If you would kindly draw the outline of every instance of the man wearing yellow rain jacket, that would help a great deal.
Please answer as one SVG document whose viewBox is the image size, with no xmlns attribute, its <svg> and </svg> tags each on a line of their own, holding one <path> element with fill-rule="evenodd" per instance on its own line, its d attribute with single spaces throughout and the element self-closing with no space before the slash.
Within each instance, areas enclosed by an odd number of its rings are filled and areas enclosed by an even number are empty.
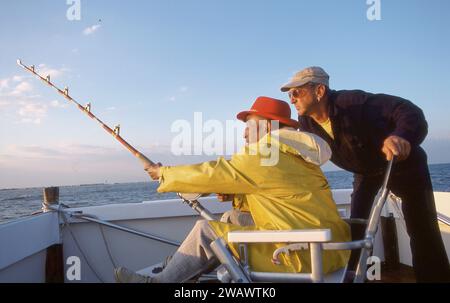
<svg viewBox="0 0 450 303">
<path fill-rule="evenodd" d="M 248 208 L 255 224 L 254 226 L 240 226 L 222 222 L 199 220 L 162 272 L 151 278 L 138 275 L 124 268 L 115 269 L 116 280 L 120 282 L 183 282 L 218 265 L 218 261 L 209 246 L 216 237 L 223 237 L 226 241 L 228 231 L 243 230 L 282 230 L 327 228 L 331 230 L 333 242 L 350 241 L 350 231 L 348 225 L 340 218 L 327 181 L 319 166 L 328 160 L 331 155 L 330 149 L 326 142 L 313 134 L 297 131 L 298 122 L 290 118 L 291 112 L 287 102 L 266 97 L 259 97 L 253 105 L 251 110 L 239 113 L 237 117 L 247 123 L 245 134 L 247 144 L 242 152 L 232 156 L 230 161 L 221 157 L 216 161 L 207 162 L 195 165 L 177 166 L 173 167 L 156 165 L 146 168 L 152 178 L 161 180 L 158 192 L 181 192 L 238 194 Z M 309 251 L 298 251 L 281 257 L 281 265 L 276 265 L 271 262 L 274 250 L 287 244 L 249 244 L 249 265 L 253 271 L 294 272 L 310 272 L 310 262 Z M 346 265 L 349 255 L 349 251 L 324 251 L 323 269 L 325 273 L 332 272 Z M 230 244 L 233 253 L 237 256 L 236 245 Z M 279 129 L 273 127 L 274 122 L 279 123 Z"/>
</svg>

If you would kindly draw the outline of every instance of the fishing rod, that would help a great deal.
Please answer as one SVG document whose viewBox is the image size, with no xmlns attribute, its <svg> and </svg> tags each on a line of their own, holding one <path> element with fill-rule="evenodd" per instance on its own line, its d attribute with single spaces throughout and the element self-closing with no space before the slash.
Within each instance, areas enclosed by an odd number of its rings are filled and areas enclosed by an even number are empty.
<svg viewBox="0 0 450 303">
<path fill-rule="evenodd" d="M 77 106 L 79 110 L 86 114 L 86 115 L 100 124 L 104 130 L 110 134 L 136 157 L 141 161 L 144 167 L 156 164 L 150 160 L 120 136 L 120 125 L 115 126 L 114 130 L 107 125 L 91 112 L 91 102 L 83 106 L 69 95 L 69 89 L 67 86 L 62 90 L 55 85 L 51 80 L 50 75 L 47 75 L 45 78 L 35 71 L 35 65 L 27 66 L 19 59 L 16 60 L 18 65 L 39 78 L 40 80 L 56 90 L 61 95 L 67 100 Z M 214 216 L 196 200 L 203 195 L 196 193 L 178 193 L 178 195 L 183 201 L 185 203 L 207 220 L 213 220 Z"/>
<path fill-rule="evenodd" d="M 104 130 L 110 134 L 126 148 L 136 157 L 142 162 L 144 166 L 155 165 L 155 163 L 150 160 L 140 152 L 132 146 L 120 136 L 120 125 L 115 126 L 114 130 L 112 129 L 102 121 L 94 115 L 91 111 L 91 103 L 87 103 L 84 107 L 69 95 L 69 89 L 70 88 L 66 87 L 62 90 L 52 83 L 51 79 L 49 74 L 45 78 L 36 72 L 34 64 L 29 67 L 22 63 L 19 58 L 16 63 L 23 68 L 36 76 L 45 83 L 52 87 L 61 95 L 67 100 L 71 102 L 77 106 L 79 110 L 86 114 L 86 115 L 100 124 Z"/>
</svg>

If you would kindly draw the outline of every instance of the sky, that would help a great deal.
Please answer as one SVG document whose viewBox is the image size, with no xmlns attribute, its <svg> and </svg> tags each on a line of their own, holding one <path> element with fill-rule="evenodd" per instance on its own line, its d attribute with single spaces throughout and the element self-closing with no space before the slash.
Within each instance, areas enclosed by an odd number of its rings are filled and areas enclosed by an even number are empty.
<svg viewBox="0 0 450 303">
<path fill-rule="evenodd" d="M 287 96 L 278 89 L 297 71 L 308 66 L 322 66 L 330 75 L 331 89 L 360 89 L 371 92 L 393 94 L 410 100 L 423 109 L 429 125 L 429 134 L 423 145 L 429 155 L 429 163 L 450 163 L 450 78 L 448 74 L 450 67 L 450 2 L 446 0 L 398 0 L 394 1 L 380 0 L 379 20 L 369 20 L 367 11 L 374 8 L 373 0 L 354 0 L 340 1 L 322 0 L 238 1 L 174 0 L 144 1 L 80 0 L 79 20 L 68 20 L 68 10 L 73 13 L 73 0 L 1 0 L 0 5 L 0 188 L 7 188 L 114 182 L 133 182 L 149 180 L 140 163 L 101 128 L 50 88 L 33 78 L 15 63 L 18 58 L 44 75 L 49 74 L 59 87 L 69 86 L 71 95 L 82 104 L 91 103 L 93 113 L 109 125 L 121 124 L 121 135 L 151 159 L 169 165 L 198 162 L 214 158 L 218 155 L 176 156 L 170 147 L 177 133 L 172 130 L 175 121 L 185 120 L 193 123 L 196 111 L 201 113 L 203 121 L 216 120 L 222 123 L 234 120 L 237 112 L 249 108 L 257 96 L 263 95 L 287 100 Z M 242 124 L 233 134 L 224 130 L 223 142 L 242 144 Z M 201 134 L 194 143 L 203 143 L 207 134 Z M 324 170 L 337 169 L 328 163 Z"/>
</svg>

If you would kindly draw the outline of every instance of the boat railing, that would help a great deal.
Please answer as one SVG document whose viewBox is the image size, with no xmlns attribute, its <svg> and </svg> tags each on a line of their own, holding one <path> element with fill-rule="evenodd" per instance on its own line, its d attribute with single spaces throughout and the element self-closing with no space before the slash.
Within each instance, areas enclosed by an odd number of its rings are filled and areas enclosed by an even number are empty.
<svg viewBox="0 0 450 303">
<path fill-rule="evenodd" d="M 178 247 L 180 244 L 179 242 L 171 240 L 158 236 L 147 233 L 116 224 L 100 219 L 93 215 L 84 214 L 80 211 L 71 211 L 68 209 L 53 205 L 48 205 L 47 208 L 51 210 L 60 212 L 63 216 L 68 215 L 75 218 L 84 220 L 95 223 L 115 229 L 153 240 Z M 66 224 L 70 224 L 70 222 L 66 222 L 65 217 L 63 217 Z M 58 205 L 63 205 L 62 203 Z"/>
<path fill-rule="evenodd" d="M 437 216 L 438 221 L 448 226 L 450 226 L 450 218 L 440 213 L 438 213 Z"/>
</svg>

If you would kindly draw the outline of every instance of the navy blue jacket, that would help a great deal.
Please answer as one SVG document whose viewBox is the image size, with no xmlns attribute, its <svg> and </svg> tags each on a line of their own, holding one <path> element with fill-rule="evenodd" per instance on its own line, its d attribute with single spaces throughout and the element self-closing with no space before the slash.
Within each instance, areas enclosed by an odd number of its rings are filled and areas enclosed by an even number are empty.
<svg viewBox="0 0 450 303">
<path fill-rule="evenodd" d="M 404 138 L 410 142 L 413 154 L 418 148 L 428 133 L 428 126 L 422 110 L 411 102 L 402 98 L 384 94 L 373 94 L 358 90 L 329 91 L 329 114 L 332 125 L 334 140 L 312 118 L 305 116 L 299 116 L 300 130 L 313 133 L 325 139 L 330 146 L 333 153 L 331 161 L 341 168 L 357 174 L 372 175 L 381 173 L 386 165 L 385 157 L 381 150 L 383 142 L 389 135 L 395 135 Z"/>
</svg>

